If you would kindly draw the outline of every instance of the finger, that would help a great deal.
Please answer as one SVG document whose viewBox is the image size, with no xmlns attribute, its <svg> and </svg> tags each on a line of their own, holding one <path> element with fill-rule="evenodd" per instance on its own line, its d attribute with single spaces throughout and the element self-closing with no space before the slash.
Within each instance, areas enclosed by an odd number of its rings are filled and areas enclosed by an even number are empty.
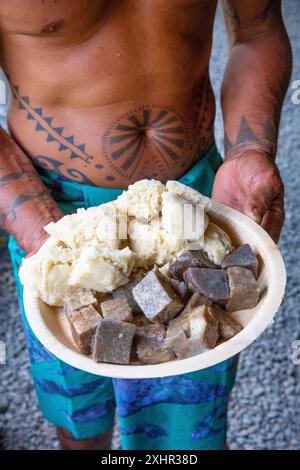
<svg viewBox="0 0 300 470">
<path fill-rule="evenodd" d="M 248 196 L 246 199 L 243 212 L 249 217 L 257 223 L 260 225 L 268 209 L 269 201 L 269 197 L 267 198 L 264 197 L 260 195 L 261 196 Z"/>
<path fill-rule="evenodd" d="M 244 207 L 244 213 L 250 217 L 256 222 L 260 224 L 268 210 L 269 210 L 272 203 L 277 197 L 281 196 L 283 189 L 282 183 L 279 175 L 275 168 L 271 168 L 268 172 L 256 174 L 253 178 L 250 185 L 249 190 Z"/>
<path fill-rule="evenodd" d="M 270 210 L 274 200 L 276 201 L 282 191 L 281 186 L 276 186 L 270 185 L 269 186 L 267 182 L 263 185 L 256 186 L 256 191 L 253 193 L 251 193 L 247 196 L 244 207 L 244 213 L 247 215 L 260 225 L 263 219 L 266 214 L 268 210 Z"/>
<path fill-rule="evenodd" d="M 278 198 L 274 200 L 271 204 L 269 209 L 263 218 L 261 225 L 268 233 L 275 242 L 276 243 L 278 242 L 284 221 L 285 216 L 283 199 Z"/>
</svg>

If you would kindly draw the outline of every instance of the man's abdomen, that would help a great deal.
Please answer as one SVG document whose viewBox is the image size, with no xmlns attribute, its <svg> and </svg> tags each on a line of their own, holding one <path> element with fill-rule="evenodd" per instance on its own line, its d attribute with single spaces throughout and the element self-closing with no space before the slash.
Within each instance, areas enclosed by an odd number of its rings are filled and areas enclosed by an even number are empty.
<svg viewBox="0 0 300 470">
<path fill-rule="evenodd" d="M 181 95 L 169 96 L 151 96 L 144 100 L 132 100 L 111 105 L 83 108 L 66 108 L 44 106 L 32 100 L 20 86 L 12 85 L 13 98 L 8 117 L 10 131 L 16 140 L 38 166 L 51 170 L 62 176 L 87 184 L 116 187 L 125 187 L 136 180 L 144 178 L 155 178 L 163 180 L 177 178 L 182 175 L 207 148 L 212 140 L 214 112 L 214 100 L 208 77 L 205 75 L 200 77 L 192 90 Z"/>
<path fill-rule="evenodd" d="M 10 131 L 20 145 L 37 164 L 65 177 L 89 184 L 116 187 L 124 187 L 136 180 L 146 177 L 164 180 L 181 176 L 211 143 L 215 105 L 207 71 L 209 62 L 215 2 L 187 0 L 157 0 L 146 2 L 114 2 L 115 8 L 108 8 L 111 2 L 102 2 L 102 8 L 106 8 L 106 21 L 95 18 L 95 25 L 84 25 L 79 18 L 68 19 L 69 9 L 59 2 L 52 13 L 65 18 L 65 22 L 59 31 L 50 34 L 38 33 L 39 29 L 23 32 L 23 22 L 16 23 L 15 28 L 21 28 L 19 34 L 12 32 L 4 34 L 5 52 L 1 60 L 11 82 L 12 96 L 8 117 Z M 77 0 L 77 6 L 82 8 L 84 2 Z"/>
</svg>

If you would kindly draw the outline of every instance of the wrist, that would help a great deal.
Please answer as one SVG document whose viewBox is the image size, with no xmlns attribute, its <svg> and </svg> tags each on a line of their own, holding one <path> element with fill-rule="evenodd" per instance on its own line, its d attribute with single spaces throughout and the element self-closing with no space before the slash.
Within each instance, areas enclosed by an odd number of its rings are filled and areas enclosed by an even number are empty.
<svg viewBox="0 0 300 470">
<path fill-rule="evenodd" d="M 253 147 L 242 148 L 233 150 L 226 153 L 225 154 L 224 158 L 224 162 L 235 160 L 245 159 L 249 158 L 253 158 L 254 156 L 258 157 L 262 157 L 268 159 L 268 161 L 274 163 L 276 157 L 276 153 L 271 151 L 269 148 L 259 147 L 253 145 Z"/>
</svg>

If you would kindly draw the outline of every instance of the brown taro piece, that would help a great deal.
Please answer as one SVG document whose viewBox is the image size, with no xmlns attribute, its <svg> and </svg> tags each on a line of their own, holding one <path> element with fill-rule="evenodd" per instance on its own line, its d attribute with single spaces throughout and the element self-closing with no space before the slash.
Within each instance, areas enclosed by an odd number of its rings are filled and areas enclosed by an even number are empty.
<svg viewBox="0 0 300 470">
<path fill-rule="evenodd" d="M 135 325 L 125 322 L 113 320 L 103 320 L 98 324 L 92 345 L 92 359 L 97 362 L 103 362 L 117 364 L 129 364 L 130 361 L 132 345 L 136 329 Z"/>
<path fill-rule="evenodd" d="M 184 280 L 188 287 L 192 291 L 201 293 L 204 297 L 216 303 L 222 304 L 229 300 L 229 295 L 230 295 L 228 283 L 226 270 L 217 269 L 195 268 L 188 268 L 184 274 Z"/>
<path fill-rule="evenodd" d="M 218 269 L 219 266 L 210 261 L 206 253 L 202 250 L 187 250 L 181 254 L 170 264 L 169 269 L 170 274 L 177 280 L 183 280 L 183 275 L 186 270 L 191 267 L 198 267 L 205 268 Z"/>
<path fill-rule="evenodd" d="M 211 313 L 208 306 L 203 305 L 187 313 L 178 317 L 170 322 L 167 332 L 166 339 L 166 345 L 173 350 L 178 359 L 183 359 L 203 352 L 213 348 L 216 344 L 219 336 L 218 320 Z"/>
<path fill-rule="evenodd" d="M 237 322 L 225 311 L 216 305 L 211 305 L 210 310 L 211 314 L 218 320 L 219 324 L 219 336 L 221 341 L 227 341 L 233 337 L 244 328 Z"/>
<path fill-rule="evenodd" d="M 191 311 L 197 307 L 201 306 L 202 305 L 211 305 L 212 303 L 211 301 L 206 298 L 201 294 L 198 292 L 194 292 L 193 294 L 186 304 L 185 307 L 181 313 L 181 315 L 182 315 Z"/>
<path fill-rule="evenodd" d="M 138 313 L 140 314 L 135 314 L 132 319 L 131 323 L 135 324 L 138 327 L 140 327 L 152 324 L 144 315 L 143 313 Z"/>
<path fill-rule="evenodd" d="M 128 301 L 124 296 L 119 298 L 112 299 L 104 301 L 100 304 L 100 308 L 103 318 L 108 320 L 131 321 L 132 319 L 132 310 L 130 305 Z"/>
<path fill-rule="evenodd" d="M 190 297 L 192 293 L 191 292 L 187 287 L 183 281 L 180 281 L 176 279 L 168 278 L 168 280 L 171 286 L 180 298 L 184 303 L 187 302 Z"/>
<path fill-rule="evenodd" d="M 154 323 L 147 323 L 149 324 L 142 325 L 136 329 L 136 336 L 140 337 L 149 338 L 164 339 L 165 337 L 166 332 L 166 328 L 164 324 Z"/>
<path fill-rule="evenodd" d="M 90 354 L 91 350 L 91 342 L 92 338 L 101 319 L 100 315 L 93 305 L 90 305 L 77 310 L 70 311 L 68 308 L 65 308 L 65 312 L 68 320 L 73 338 L 80 351 L 86 354 Z"/>
<path fill-rule="evenodd" d="M 255 278 L 257 278 L 258 268 L 258 261 L 249 244 L 244 244 L 239 247 L 226 256 L 223 261 L 221 265 L 224 269 L 231 267 L 241 267 L 246 268 L 251 270 Z"/>
<path fill-rule="evenodd" d="M 241 267 L 231 267 L 227 269 L 229 285 L 230 289 L 230 297 L 226 305 L 226 310 L 231 312 L 239 310 L 250 309 L 256 306 L 259 300 L 260 292 L 257 282 L 253 274 L 249 269 Z"/>
<path fill-rule="evenodd" d="M 171 349 L 166 346 L 165 339 L 165 326 L 161 324 L 150 324 L 150 325 L 137 329 L 136 336 L 136 349 L 138 358 L 140 362 L 145 365 L 150 364 L 156 364 L 172 360 L 175 358 L 175 354 Z"/>
<path fill-rule="evenodd" d="M 132 290 L 134 299 L 142 310 L 145 316 L 152 322 L 166 323 L 170 320 L 182 310 L 183 304 L 168 282 L 163 276 L 159 274 L 158 270 L 154 269 L 147 274 Z"/>
<path fill-rule="evenodd" d="M 76 289 L 73 293 L 67 296 L 64 301 L 64 306 L 66 311 L 73 312 L 74 310 L 78 310 L 83 307 L 86 307 L 90 305 L 96 305 L 97 303 L 97 299 L 94 292 L 90 289 Z"/>
<path fill-rule="evenodd" d="M 139 283 L 144 277 L 144 273 L 140 270 L 133 274 L 132 275 L 130 281 L 126 284 L 122 286 L 119 287 L 113 291 L 113 298 L 126 298 L 128 302 L 129 303 L 133 313 L 140 313 L 141 311 L 140 307 L 139 306 L 134 299 L 132 292 L 133 287 Z"/>
<path fill-rule="evenodd" d="M 95 294 L 97 301 L 99 305 L 103 302 L 107 300 L 113 299 L 112 298 L 112 294 L 110 293 L 95 292 Z"/>
<path fill-rule="evenodd" d="M 130 361 L 130 363 L 139 363 L 139 359 L 137 353 L 136 336 L 134 336 L 131 348 Z"/>
</svg>

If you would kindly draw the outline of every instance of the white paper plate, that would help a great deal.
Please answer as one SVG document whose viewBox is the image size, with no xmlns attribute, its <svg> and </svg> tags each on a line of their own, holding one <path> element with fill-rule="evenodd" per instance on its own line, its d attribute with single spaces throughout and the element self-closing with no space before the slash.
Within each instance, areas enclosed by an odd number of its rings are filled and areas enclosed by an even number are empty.
<svg viewBox="0 0 300 470">
<path fill-rule="evenodd" d="M 82 354 L 77 350 L 70 333 L 68 323 L 61 309 L 56 309 L 48 306 L 41 301 L 28 289 L 24 288 L 24 303 L 27 317 L 32 330 L 43 345 L 53 354 L 65 362 L 79 369 L 98 375 L 119 378 L 142 378 L 163 377 L 186 373 L 206 368 L 221 362 L 235 355 L 244 349 L 253 341 L 271 324 L 283 298 L 286 281 L 286 275 L 283 259 L 277 246 L 263 229 L 247 217 L 237 211 L 221 205 L 212 203 L 208 212 L 211 221 L 216 223 L 228 233 L 236 246 L 248 242 L 259 259 L 259 283 L 262 294 L 258 305 L 253 309 L 236 312 L 232 315 L 244 328 L 241 332 L 227 342 L 219 345 L 212 350 L 184 360 L 177 360 L 155 365 L 119 365 L 93 362 L 89 357 Z"/>
</svg>

